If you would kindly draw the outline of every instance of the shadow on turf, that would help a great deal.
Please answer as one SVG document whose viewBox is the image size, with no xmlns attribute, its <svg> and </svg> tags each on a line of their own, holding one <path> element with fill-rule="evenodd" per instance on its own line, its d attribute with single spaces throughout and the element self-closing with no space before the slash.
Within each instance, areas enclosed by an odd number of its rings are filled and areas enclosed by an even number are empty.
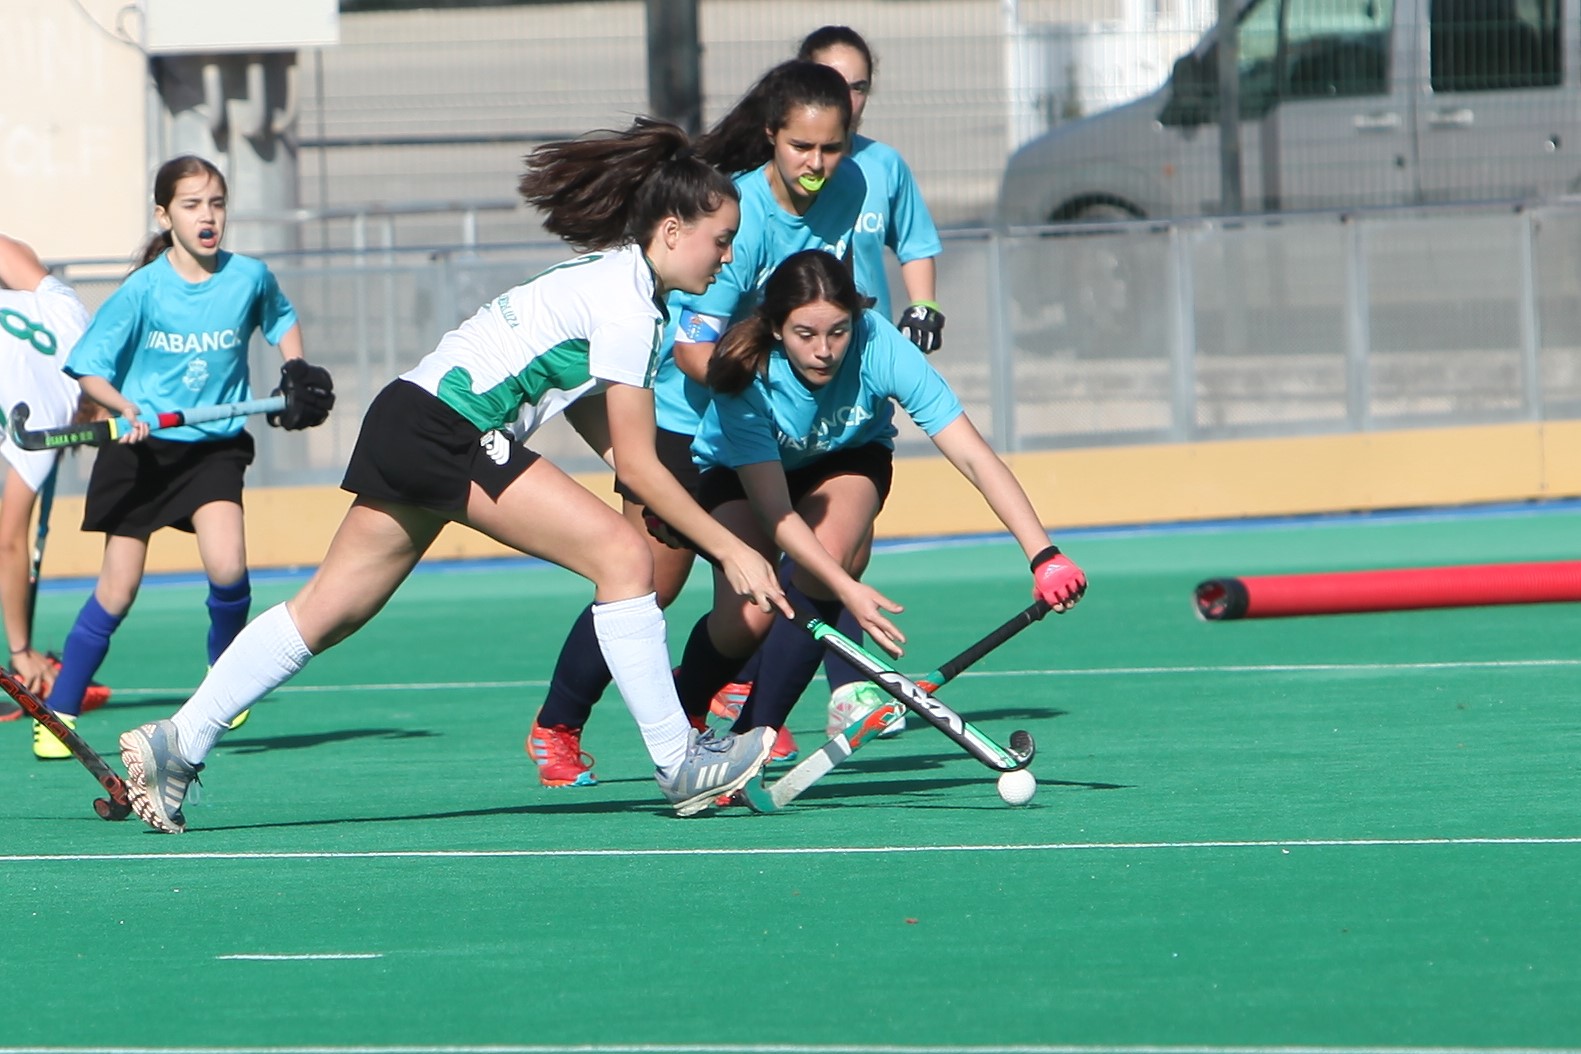
<svg viewBox="0 0 1581 1054">
<path fill-rule="evenodd" d="M 236 738 L 234 733 L 223 741 L 222 747 L 229 753 L 254 754 L 280 750 L 307 749 L 331 743 L 378 738 L 396 740 L 428 738 L 441 734 L 433 731 L 397 728 L 365 728 L 361 729 L 342 729 L 328 732 L 294 735 L 279 735 L 270 737 Z"/>
</svg>

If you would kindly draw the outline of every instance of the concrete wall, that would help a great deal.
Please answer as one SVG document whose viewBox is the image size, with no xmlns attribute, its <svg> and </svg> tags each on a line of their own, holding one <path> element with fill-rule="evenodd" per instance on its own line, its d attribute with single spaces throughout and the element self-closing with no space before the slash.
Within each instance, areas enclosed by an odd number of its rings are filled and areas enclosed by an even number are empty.
<svg viewBox="0 0 1581 1054">
<path fill-rule="evenodd" d="M 149 222 L 146 112 L 147 66 L 141 52 L 116 29 L 126 0 L 5 0 L 0 6 L 0 39 L 4 39 L 6 58 L 0 69 L 0 229 L 33 245 L 44 258 L 130 257 L 142 241 Z M 136 34 L 135 10 L 124 14 L 129 31 Z"/>
<path fill-rule="evenodd" d="M 1581 422 L 1549 422 L 1312 437 L 1078 450 L 1016 455 L 1006 458 L 1056 537 L 1063 528 L 1499 502 L 1581 496 Z M 252 488 L 246 495 L 250 563 L 255 567 L 311 567 L 319 561 L 351 498 L 341 490 L 322 488 Z M 893 493 L 877 527 L 884 538 L 998 531 L 1002 529 L 975 491 L 941 458 L 900 458 Z M 45 568 L 46 578 L 97 575 L 103 536 L 80 533 L 81 499 L 60 499 L 56 505 Z M 191 536 L 165 530 L 151 544 L 150 571 L 186 571 L 200 568 Z M 432 558 L 455 559 L 508 555 L 510 551 L 464 528 L 450 527 L 429 552 Z M 588 487 L 614 504 L 606 474 L 579 476 Z"/>
</svg>

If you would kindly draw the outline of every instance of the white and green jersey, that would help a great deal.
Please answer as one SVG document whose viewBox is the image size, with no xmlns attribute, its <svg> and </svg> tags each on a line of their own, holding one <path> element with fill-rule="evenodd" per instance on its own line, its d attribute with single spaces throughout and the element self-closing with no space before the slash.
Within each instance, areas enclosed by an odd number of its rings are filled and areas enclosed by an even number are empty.
<svg viewBox="0 0 1581 1054">
<path fill-rule="evenodd" d="M 656 296 L 657 278 L 639 246 L 627 246 L 614 250 L 587 254 L 553 267 L 498 296 L 450 333 L 403 378 L 429 391 L 485 433 L 504 428 L 523 440 L 582 396 L 615 383 L 651 388 L 667 314 L 663 301 Z"/>
<path fill-rule="evenodd" d="M 59 451 L 23 451 L 9 439 L 9 416 L 16 403 L 27 401 L 29 408 L 28 428 L 41 429 L 65 426 L 72 421 L 79 402 L 78 382 L 61 371 L 66 359 L 89 324 L 89 312 L 72 289 L 54 277 L 46 276 L 34 291 L 0 289 L 0 453 L 36 493 L 54 466 Z"/>
</svg>

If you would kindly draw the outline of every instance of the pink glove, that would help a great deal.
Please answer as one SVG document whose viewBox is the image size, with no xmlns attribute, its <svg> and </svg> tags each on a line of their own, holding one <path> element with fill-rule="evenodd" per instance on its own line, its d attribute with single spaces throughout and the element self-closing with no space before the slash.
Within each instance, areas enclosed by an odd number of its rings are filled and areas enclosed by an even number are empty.
<svg viewBox="0 0 1581 1054">
<path fill-rule="evenodd" d="M 1030 563 L 1034 578 L 1034 595 L 1047 603 L 1058 613 L 1067 610 L 1083 597 L 1087 584 L 1086 577 L 1083 571 L 1053 544 L 1039 553 Z"/>
</svg>

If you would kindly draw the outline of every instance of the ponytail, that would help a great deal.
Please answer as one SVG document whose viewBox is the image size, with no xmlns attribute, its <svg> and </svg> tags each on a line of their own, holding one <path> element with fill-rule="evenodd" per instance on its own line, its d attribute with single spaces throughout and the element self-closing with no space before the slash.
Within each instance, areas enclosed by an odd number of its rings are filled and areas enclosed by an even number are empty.
<svg viewBox="0 0 1581 1054">
<path fill-rule="evenodd" d="M 138 257 L 134 270 L 146 266 L 155 260 L 173 245 L 173 233 L 168 230 L 163 230 L 150 237 L 143 247 Z"/>
<path fill-rule="evenodd" d="M 707 366 L 706 383 L 711 390 L 727 394 L 738 394 L 750 386 L 754 378 L 764 372 L 775 342 L 772 324 L 760 311 L 729 327 L 718 343 Z"/>
<path fill-rule="evenodd" d="M 675 124 L 642 117 L 625 131 L 599 130 L 581 138 L 545 144 L 528 154 L 518 188 L 523 199 L 544 213 L 544 228 L 580 250 L 601 250 L 632 243 L 646 246 L 660 222 L 669 215 L 689 224 L 716 210 L 726 200 L 738 200 L 739 194 L 729 179 L 697 155 L 687 134 Z"/>
</svg>

